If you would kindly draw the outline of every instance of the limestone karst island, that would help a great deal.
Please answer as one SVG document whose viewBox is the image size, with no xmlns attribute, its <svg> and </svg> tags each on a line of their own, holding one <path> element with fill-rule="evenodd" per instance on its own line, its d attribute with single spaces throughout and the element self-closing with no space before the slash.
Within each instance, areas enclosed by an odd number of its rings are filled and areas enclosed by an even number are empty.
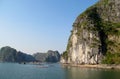
<svg viewBox="0 0 120 79">
<path fill-rule="evenodd" d="M 62 55 L 61 60 L 62 63 L 73 64 L 94 64 L 120 64 L 120 1 L 118 0 L 101 0 L 95 4 L 87 9 L 87 10 L 78 16 L 73 24 L 73 28 L 71 32 L 71 34 L 69 38 L 66 50 Z"/>
</svg>

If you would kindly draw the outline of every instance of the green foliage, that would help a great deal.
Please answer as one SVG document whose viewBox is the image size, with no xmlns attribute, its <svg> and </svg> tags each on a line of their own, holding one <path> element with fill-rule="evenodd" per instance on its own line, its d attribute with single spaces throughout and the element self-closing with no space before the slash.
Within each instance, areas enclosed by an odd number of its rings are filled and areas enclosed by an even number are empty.
<svg viewBox="0 0 120 79">
<path fill-rule="evenodd" d="M 109 0 L 104 0 L 104 5 L 107 5 Z"/>
<path fill-rule="evenodd" d="M 69 42 L 68 43 L 66 51 L 67 49 L 68 51 L 71 46 L 72 48 L 72 43 L 69 37 Z"/>
<path fill-rule="evenodd" d="M 62 55 L 62 57 L 66 60 L 68 60 L 68 52 L 66 51 L 64 51 Z"/>
<path fill-rule="evenodd" d="M 82 18 L 83 18 L 88 14 L 90 14 L 88 13 L 93 11 L 91 10 L 95 7 L 97 7 L 98 3 L 97 3 L 92 6 L 88 8 L 86 8 L 88 9 L 77 17 Z"/>
<path fill-rule="evenodd" d="M 81 25 L 86 26 L 87 25 L 87 21 L 81 23 L 83 24 Z"/>
<path fill-rule="evenodd" d="M 120 64 L 120 53 L 115 53 L 111 54 L 113 53 L 108 52 L 106 55 L 105 59 L 102 60 L 102 63 L 105 64 Z"/>
<path fill-rule="evenodd" d="M 120 23 L 116 23 L 108 22 L 102 22 L 101 25 L 102 25 L 101 29 L 107 34 L 105 35 L 114 35 L 119 36 L 120 34 L 119 27 L 120 29 Z"/>
</svg>

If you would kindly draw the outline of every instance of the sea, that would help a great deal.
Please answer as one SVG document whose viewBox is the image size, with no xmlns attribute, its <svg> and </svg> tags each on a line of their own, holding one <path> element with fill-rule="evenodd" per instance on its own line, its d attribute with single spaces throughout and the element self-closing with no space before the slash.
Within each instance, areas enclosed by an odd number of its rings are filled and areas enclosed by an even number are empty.
<svg viewBox="0 0 120 79">
<path fill-rule="evenodd" d="M 104 69 L 88 68 L 82 68 L 76 67 L 64 66 L 59 63 L 45 63 L 37 65 L 33 64 L 27 64 L 11 63 L 0 63 L 0 79 L 120 79 L 120 70 L 116 69 L 117 70 L 113 69 Z"/>
</svg>

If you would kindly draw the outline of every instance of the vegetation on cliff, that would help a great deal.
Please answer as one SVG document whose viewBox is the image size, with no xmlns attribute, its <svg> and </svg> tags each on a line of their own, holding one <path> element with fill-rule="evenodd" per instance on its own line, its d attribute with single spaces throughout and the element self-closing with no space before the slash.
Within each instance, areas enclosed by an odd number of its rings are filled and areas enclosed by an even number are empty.
<svg viewBox="0 0 120 79">
<path fill-rule="evenodd" d="M 61 56 L 66 60 L 68 60 L 68 52 L 66 51 L 65 50 Z"/>
<path fill-rule="evenodd" d="M 91 57 L 91 60 L 93 55 L 94 61 L 96 56 L 98 61 L 99 60 L 102 61 L 99 63 L 110 64 L 120 64 L 120 18 L 119 5 L 120 1 L 118 0 L 100 0 L 100 1 L 86 10 L 86 11 L 79 15 L 73 25 L 73 29 L 71 33 L 70 40 L 69 38 L 67 47 L 66 52 L 62 53 L 64 54 L 62 55 L 65 60 L 69 59 L 68 58 L 75 60 L 74 62 L 78 63 L 83 60 L 81 58 L 79 61 L 79 58 L 81 55 L 85 56 L 85 50 L 84 52 L 85 45 L 91 48 L 90 51 L 92 48 L 92 52 L 89 52 L 88 49 L 86 50 L 87 54 L 86 59 L 88 58 L 88 62 Z M 74 52 L 78 50 L 79 46 L 82 46 L 82 50 L 78 52 L 76 52 L 79 56 L 72 56 L 72 55 L 74 49 Z M 77 44 L 74 45 L 74 48 L 73 45 L 75 41 L 74 38 L 76 35 L 77 40 Z M 84 51 L 83 53 L 79 54 L 79 52 L 81 51 Z M 86 33 L 91 35 L 85 35 Z M 98 59 L 98 57 L 99 57 L 101 58 Z M 72 58 L 70 57 L 71 55 L 72 57 Z M 74 58 L 76 58 L 76 59 L 72 59 Z M 93 51 L 94 50 L 96 51 Z"/>
</svg>

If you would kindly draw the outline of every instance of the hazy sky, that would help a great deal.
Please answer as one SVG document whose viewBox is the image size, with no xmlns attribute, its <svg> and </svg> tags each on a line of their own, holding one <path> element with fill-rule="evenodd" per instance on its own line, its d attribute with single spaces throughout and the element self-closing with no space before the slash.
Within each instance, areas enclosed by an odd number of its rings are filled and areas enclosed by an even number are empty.
<svg viewBox="0 0 120 79">
<path fill-rule="evenodd" d="M 23 52 L 32 54 L 38 52 L 45 52 L 49 50 L 58 50 L 59 52 L 63 52 L 66 48 L 71 29 L 72 29 L 72 25 L 77 16 L 87 8 L 97 2 L 99 0 L 0 0 L 0 48 L 4 46 L 10 46 L 19 50 L 23 51 Z"/>
</svg>

